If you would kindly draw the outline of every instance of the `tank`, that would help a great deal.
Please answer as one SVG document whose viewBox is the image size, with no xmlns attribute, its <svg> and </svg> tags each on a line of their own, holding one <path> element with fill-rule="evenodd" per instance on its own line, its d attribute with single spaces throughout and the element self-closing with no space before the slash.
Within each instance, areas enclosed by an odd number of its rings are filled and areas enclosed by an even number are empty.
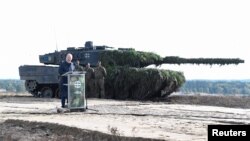
<svg viewBox="0 0 250 141">
<path fill-rule="evenodd" d="M 105 90 L 106 98 L 119 99 L 127 99 L 146 100 L 154 98 L 163 98 L 178 90 L 185 82 L 185 78 L 183 72 L 153 68 L 147 68 L 147 66 L 152 65 L 158 66 L 164 64 L 205 64 L 212 65 L 216 64 L 221 65 L 235 64 L 244 63 L 244 60 L 237 58 L 181 58 L 177 56 L 170 56 L 162 57 L 157 54 L 150 52 L 137 51 L 133 48 L 120 48 L 116 49 L 105 45 L 99 46 L 94 46 L 92 41 L 87 41 L 84 47 L 69 47 L 65 50 L 57 51 L 39 56 L 39 62 L 45 64 L 40 66 L 30 65 L 24 65 L 19 67 L 20 80 L 25 80 L 25 87 L 28 92 L 37 97 L 60 97 L 58 87 L 58 67 L 61 62 L 64 61 L 67 53 L 71 53 L 73 56 L 73 62 L 79 59 L 80 65 L 84 66 L 88 63 L 90 63 L 92 67 L 95 67 L 98 61 L 101 61 L 103 66 L 107 69 L 107 76 L 105 79 Z"/>
</svg>

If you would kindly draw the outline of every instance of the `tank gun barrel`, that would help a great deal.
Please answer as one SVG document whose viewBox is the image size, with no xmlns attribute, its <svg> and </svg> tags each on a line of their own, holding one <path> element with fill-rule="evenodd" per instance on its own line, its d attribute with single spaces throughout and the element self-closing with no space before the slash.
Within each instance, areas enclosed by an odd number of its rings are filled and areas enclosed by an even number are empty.
<svg viewBox="0 0 250 141">
<path fill-rule="evenodd" d="M 107 65 L 116 66 L 120 66 L 141 67 L 145 67 L 153 64 L 157 66 L 164 64 L 179 64 L 177 65 L 184 64 L 194 64 L 201 65 L 199 64 L 216 65 L 224 65 L 235 64 L 244 63 L 244 60 L 242 60 L 238 58 L 183 58 L 176 56 L 170 56 L 162 57 L 157 54 L 150 52 L 142 52 L 136 51 L 130 50 L 132 51 L 126 51 L 120 52 L 122 51 L 103 52 L 101 55 L 101 61 L 102 61 Z"/>
<path fill-rule="evenodd" d="M 237 58 L 183 58 L 175 56 L 168 56 L 164 57 L 162 61 L 160 61 L 158 65 L 161 64 L 176 64 L 180 65 L 181 64 L 194 64 L 201 65 L 199 64 L 212 65 L 226 65 L 233 64 L 237 65 L 241 63 L 244 63 L 244 60 Z"/>
</svg>

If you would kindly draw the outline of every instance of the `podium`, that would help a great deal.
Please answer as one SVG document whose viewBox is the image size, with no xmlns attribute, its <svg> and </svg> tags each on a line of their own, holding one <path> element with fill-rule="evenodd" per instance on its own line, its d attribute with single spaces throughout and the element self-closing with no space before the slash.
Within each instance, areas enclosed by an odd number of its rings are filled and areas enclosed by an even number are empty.
<svg viewBox="0 0 250 141">
<path fill-rule="evenodd" d="M 85 111 L 87 107 L 87 103 L 85 95 L 85 72 L 82 72 L 75 71 L 71 72 L 64 73 L 63 76 L 67 76 L 68 84 L 67 83 L 68 89 L 68 107 L 70 111 L 76 111 L 80 110 L 81 111 Z"/>
</svg>

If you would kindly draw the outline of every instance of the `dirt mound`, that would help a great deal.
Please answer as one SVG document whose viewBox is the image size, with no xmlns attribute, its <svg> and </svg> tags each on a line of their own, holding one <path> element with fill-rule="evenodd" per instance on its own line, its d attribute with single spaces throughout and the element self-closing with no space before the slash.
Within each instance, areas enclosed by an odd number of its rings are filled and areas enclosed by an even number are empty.
<svg viewBox="0 0 250 141">
<path fill-rule="evenodd" d="M 107 141 L 156 141 L 156 139 L 150 139 L 134 137 L 126 137 L 120 136 L 116 129 L 114 128 L 110 128 L 110 131 L 112 135 L 99 132 L 95 131 L 86 130 L 73 127 L 70 127 L 62 125 L 49 123 L 33 122 L 26 121 L 20 120 L 6 120 L 5 122 L 0 124 L 0 140 L 3 141 L 34 141 L 32 140 L 41 141 L 78 141 L 82 140 L 87 141 L 99 141 L 103 140 Z"/>
</svg>

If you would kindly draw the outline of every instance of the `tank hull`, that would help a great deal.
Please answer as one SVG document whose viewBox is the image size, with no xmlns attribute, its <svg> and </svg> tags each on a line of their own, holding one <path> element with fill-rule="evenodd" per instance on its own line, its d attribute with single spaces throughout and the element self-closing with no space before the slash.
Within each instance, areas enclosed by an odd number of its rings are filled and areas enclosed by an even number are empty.
<svg viewBox="0 0 250 141">
<path fill-rule="evenodd" d="M 20 78 L 21 80 L 25 80 L 25 87 L 28 92 L 37 97 L 59 97 L 58 82 L 59 82 L 58 77 L 58 67 L 56 66 L 41 66 L 29 65 L 19 66 L 19 72 Z"/>
</svg>

